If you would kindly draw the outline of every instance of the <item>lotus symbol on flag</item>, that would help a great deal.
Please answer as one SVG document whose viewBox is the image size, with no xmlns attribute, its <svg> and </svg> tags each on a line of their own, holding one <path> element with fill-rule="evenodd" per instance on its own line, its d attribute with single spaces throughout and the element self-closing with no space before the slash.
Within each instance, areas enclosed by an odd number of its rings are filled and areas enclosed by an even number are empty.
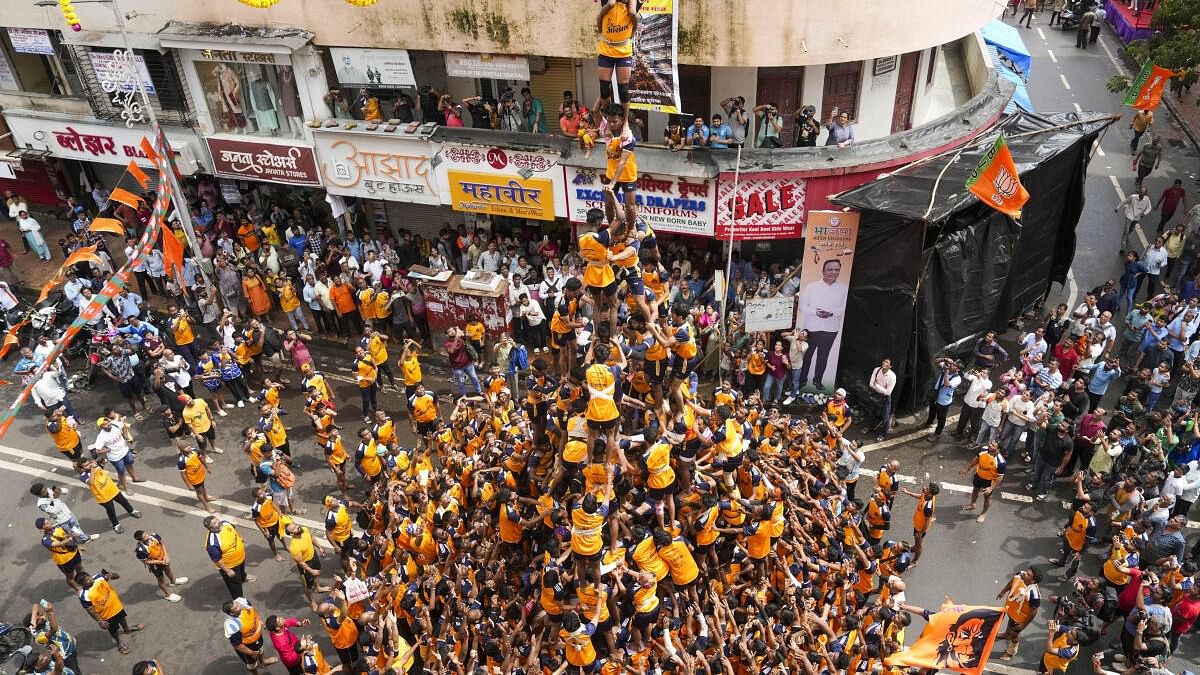
<svg viewBox="0 0 1200 675">
<path fill-rule="evenodd" d="M 992 196 L 993 201 L 998 205 L 1002 205 L 1007 200 L 1015 196 L 1019 183 L 1016 177 L 1005 167 L 999 167 L 993 180 L 993 185 L 996 191 Z"/>
</svg>

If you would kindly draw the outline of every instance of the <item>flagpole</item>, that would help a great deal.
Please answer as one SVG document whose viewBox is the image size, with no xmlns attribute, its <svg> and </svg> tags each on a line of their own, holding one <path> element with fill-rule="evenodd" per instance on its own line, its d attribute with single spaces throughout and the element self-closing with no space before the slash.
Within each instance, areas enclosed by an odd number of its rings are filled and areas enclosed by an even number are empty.
<svg viewBox="0 0 1200 675">
<path fill-rule="evenodd" d="M 732 287 L 731 271 L 734 240 L 734 231 L 737 215 L 736 203 L 740 181 L 741 157 L 744 143 L 737 147 L 733 192 L 733 196 L 730 201 L 729 228 L 727 259 L 725 269 L 725 286 L 721 301 L 721 325 L 723 329 L 720 338 L 722 343 L 725 343 L 729 336 L 728 298 Z M 718 380 L 722 380 L 721 357 L 718 353 Z M 717 207 L 719 213 L 722 207 L 719 203 Z"/>
<path fill-rule="evenodd" d="M 124 14 L 120 5 L 120 0 L 100 0 L 108 3 L 114 14 L 116 24 L 126 49 L 130 55 L 129 68 L 133 71 L 131 75 L 141 99 L 143 107 L 155 136 L 152 145 L 157 145 L 157 140 L 161 137 L 165 152 L 164 161 L 165 171 L 160 171 L 160 180 L 167 180 L 173 194 L 172 202 L 191 249 L 193 259 L 197 261 L 196 268 L 207 285 L 212 285 L 211 278 L 199 262 L 201 251 L 182 188 L 175 173 L 173 151 L 157 117 L 140 73 L 137 68 L 136 55 L 126 28 Z M 126 126 L 133 126 L 133 119 L 129 118 L 126 122 Z M 167 227 L 165 233 L 174 236 Z M 177 272 L 182 277 L 182 269 Z"/>
</svg>

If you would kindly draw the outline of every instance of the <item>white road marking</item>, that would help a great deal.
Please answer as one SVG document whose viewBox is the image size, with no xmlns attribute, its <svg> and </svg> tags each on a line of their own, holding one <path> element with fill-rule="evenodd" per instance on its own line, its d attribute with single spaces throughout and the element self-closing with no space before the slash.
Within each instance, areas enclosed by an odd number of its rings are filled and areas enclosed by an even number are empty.
<svg viewBox="0 0 1200 675">
<path fill-rule="evenodd" d="M 1045 33 L 1044 33 L 1042 28 L 1038 27 L 1040 28 L 1036 29 L 1039 36 L 1044 42 L 1046 39 Z"/>
<path fill-rule="evenodd" d="M 983 668 L 984 671 L 998 673 L 1001 675 L 1033 675 L 1036 671 L 1029 669 L 1021 668 L 993 661 L 989 661 Z"/>
<path fill-rule="evenodd" d="M 1097 154 L 1101 157 L 1105 157 L 1106 154 L 1100 144 L 1098 138 L 1095 145 L 1095 150 Z"/>
<path fill-rule="evenodd" d="M 1051 61 L 1055 63 L 1058 63 L 1057 58 L 1053 51 L 1048 49 L 1047 53 Z"/>
<path fill-rule="evenodd" d="M 1071 87 L 1064 74 L 1060 73 L 1059 76 L 1062 83 L 1065 89 L 1071 90 Z"/>
<path fill-rule="evenodd" d="M 48 456 L 0 445 L 0 454 L 22 463 L 12 463 L 0 458 L 0 469 L 7 468 L 16 472 L 52 480 L 73 487 L 82 487 L 70 461 L 64 458 Z M 210 514 L 195 505 L 195 492 L 178 486 L 148 481 L 134 484 L 133 492 L 126 494 L 130 500 L 170 509 L 183 513 L 204 517 Z M 212 504 L 219 515 L 246 527 L 257 530 L 255 523 L 231 512 L 227 505 L 235 504 L 237 513 L 246 513 L 250 505 L 237 505 L 226 497 Z M 320 532 L 324 532 L 324 523 L 296 516 L 296 522 Z M 148 489 L 171 496 L 188 500 L 188 504 L 143 494 Z M 25 460 L 36 462 L 39 466 L 23 466 Z M 66 474 L 57 474 L 59 468 L 64 469 Z"/>
<path fill-rule="evenodd" d="M 919 429 L 904 435 L 872 443 L 863 444 L 860 448 L 863 452 L 869 452 L 884 449 L 912 441 L 922 437 L 926 437 L 931 433 L 925 426 Z M 946 426 L 957 421 L 959 415 L 955 414 L 947 417 Z"/>
<path fill-rule="evenodd" d="M 1117 59 L 1105 41 L 1098 41 L 1100 45 L 1110 61 L 1119 73 L 1126 76 L 1130 76 L 1131 74 L 1126 68 L 1124 64 Z"/>
<path fill-rule="evenodd" d="M 1073 105 L 1076 110 L 1077 113 L 1082 113 L 1082 109 L 1079 103 L 1077 102 L 1073 102 Z"/>
</svg>

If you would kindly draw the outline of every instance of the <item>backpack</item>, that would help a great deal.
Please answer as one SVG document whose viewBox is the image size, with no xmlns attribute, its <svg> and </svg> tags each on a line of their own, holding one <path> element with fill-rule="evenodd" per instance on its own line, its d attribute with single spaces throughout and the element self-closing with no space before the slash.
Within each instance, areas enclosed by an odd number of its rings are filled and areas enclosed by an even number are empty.
<svg viewBox="0 0 1200 675">
<path fill-rule="evenodd" d="M 523 345 L 518 344 L 512 350 L 510 356 L 509 370 L 513 372 L 519 372 L 529 369 L 528 349 Z"/>
<path fill-rule="evenodd" d="M 479 353 L 470 340 L 464 340 L 464 345 L 470 360 L 473 364 L 479 360 Z"/>
<path fill-rule="evenodd" d="M 296 482 L 296 478 L 294 474 L 284 461 L 277 460 L 272 463 L 272 469 L 274 473 L 276 482 L 286 490 L 295 486 Z"/>
<path fill-rule="evenodd" d="M 270 326 L 264 324 L 263 351 L 264 356 L 271 357 L 282 350 L 283 344 L 281 332 Z"/>
<path fill-rule="evenodd" d="M 1107 586 L 1103 590 L 1103 601 L 1101 607 L 1097 610 L 1096 615 L 1102 622 L 1107 623 L 1116 619 L 1119 611 L 1118 593 L 1115 588 Z"/>
</svg>

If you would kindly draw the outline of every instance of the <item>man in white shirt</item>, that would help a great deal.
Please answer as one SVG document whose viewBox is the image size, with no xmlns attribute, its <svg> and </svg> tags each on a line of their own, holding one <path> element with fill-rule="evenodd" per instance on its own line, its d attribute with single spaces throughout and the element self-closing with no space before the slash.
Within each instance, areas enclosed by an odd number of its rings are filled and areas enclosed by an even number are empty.
<svg viewBox="0 0 1200 675">
<path fill-rule="evenodd" d="M 1171 495 L 1175 497 L 1175 504 L 1170 516 L 1187 516 L 1193 504 L 1200 495 L 1200 464 L 1196 460 L 1186 463 L 1177 464 L 1165 478 L 1160 493 L 1166 495 Z"/>
<path fill-rule="evenodd" d="M 969 383 L 968 388 L 963 398 L 963 405 L 959 414 L 959 420 L 953 435 L 957 439 L 964 437 L 971 439 L 975 438 L 979 433 L 984 409 L 987 404 L 987 398 L 993 384 L 986 368 L 979 367 L 966 373 L 965 378 Z"/>
<path fill-rule="evenodd" d="M 826 366 L 842 325 L 848 293 L 848 285 L 838 281 L 842 267 L 842 261 L 836 258 L 825 261 L 822 267 L 822 279 L 803 288 L 800 295 L 801 328 L 808 331 L 809 348 L 806 352 L 800 375 L 800 387 L 805 386 L 809 380 L 810 367 L 815 357 L 816 363 L 812 371 L 812 381 L 814 385 L 825 388 L 824 378 Z"/>
<path fill-rule="evenodd" d="M 318 329 L 330 335 L 338 334 L 337 319 L 334 306 L 330 297 L 330 288 L 327 275 L 322 275 L 321 279 L 316 279 L 312 274 L 306 278 L 306 284 L 302 292 L 303 298 L 308 305 L 314 316 Z"/>
<path fill-rule="evenodd" d="M 1140 220 L 1153 210 L 1153 204 L 1144 186 L 1139 186 L 1135 192 L 1129 195 L 1114 208 L 1114 213 L 1124 208 L 1124 216 L 1126 223 L 1125 231 L 1122 239 L 1121 248 L 1122 256 L 1127 247 L 1128 239 L 1135 227 L 1139 226 Z"/>
<path fill-rule="evenodd" d="M 526 325 L 526 345 L 536 351 L 544 347 L 546 343 L 545 326 L 546 316 L 540 304 L 529 298 L 528 294 L 522 294 L 514 310 L 514 315 L 522 319 Z"/>
<path fill-rule="evenodd" d="M 495 241 L 488 241 L 487 250 L 479 256 L 478 263 L 479 268 L 485 271 L 497 274 L 500 270 L 503 258 L 497 247 Z"/>
<path fill-rule="evenodd" d="M 1146 250 L 1141 261 L 1147 270 L 1138 285 L 1140 290 L 1142 280 L 1147 283 L 1148 297 L 1153 298 L 1161 288 L 1161 275 L 1168 262 L 1168 257 L 1162 237 L 1157 237 L 1153 243 Z"/>
<path fill-rule="evenodd" d="M 1045 339 L 1045 330 L 1044 326 L 1039 326 L 1032 332 L 1025 334 L 1020 341 L 1020 352 L 1021 356 L 1028 355 L 1031 359 L 1040 360 L 1048 350 L 1048 345 Z"/>
<path fill-rule="evenodd" d="M 543 270 L 544 278 L 538 288 L 538 296 L 543 307 L 544 313 L 548 315 L 552 313 L 556 307 L 558 297 L 560 294 L 562 286 L 565 280 L 558 273 L 557 269 L 551 265 L 546 265 Z"/>
<path fill-rule="evenodd" d="M 1102 335 L 1104 339 L 1102 347 L 1105 353 L 1109 352 L 1115 347 L 1117 339 L 1117 329 L 1111 320 L 1112 316 L 1111 312 L 1103 311 L 1098 317 L 1091 319 L 1086 323 L 1086 327 L 1091 330 Z"/>
<path fill-rule="evenodd" d="M 1000 436 L 999 443 L 1003 453 L 1010 454 L 1014 452 L 1021 435 L 1025 431 L 1027 423 L 1033 421 L 1035 406 L 1030 389 L 1025 389 L 1018 397 L 1014 397 L 1008 404 L 1008 409 L 1003 430 Z"/>
<path fill-rule="evenodd" d="M 381 281 L 384 268 L 385 262 L 376 251 L 370 251 L 367 255 L 367 259 L 363 266 L 363 272 L 369 276 L 372 285 Z"/>
<path fill-rule="evenodd" d="M 892 365 L 890 359 L 884 358 L 879 366 L 872 371 L 870 379 L 870 388 L 880 398 L 880 421 L 871 429 L 880 431 L 877 440 L 883 440 L 891 430 L 892 414 L 891 415 L 892 401 L 891 395 L 896 384 L 896 376 L 891 367 Z"/>
<path fill-rule="evenodd" d="M 100 428 L 95 441 L 88 447 L 97 453 L 99 462 L 109 461 L 117 472 L 117 481 L 122 492 L 128 493 L 126 474 L 136 483 L 145 482 L 145 479 L 139 479 L 134 472 L 134 458 L 131 447 L 124 437 L 125 427 L 122 421 L 115 421 L 107 417 L 102 417 L 97 420 L 97 424 Z"/>
</svg>

